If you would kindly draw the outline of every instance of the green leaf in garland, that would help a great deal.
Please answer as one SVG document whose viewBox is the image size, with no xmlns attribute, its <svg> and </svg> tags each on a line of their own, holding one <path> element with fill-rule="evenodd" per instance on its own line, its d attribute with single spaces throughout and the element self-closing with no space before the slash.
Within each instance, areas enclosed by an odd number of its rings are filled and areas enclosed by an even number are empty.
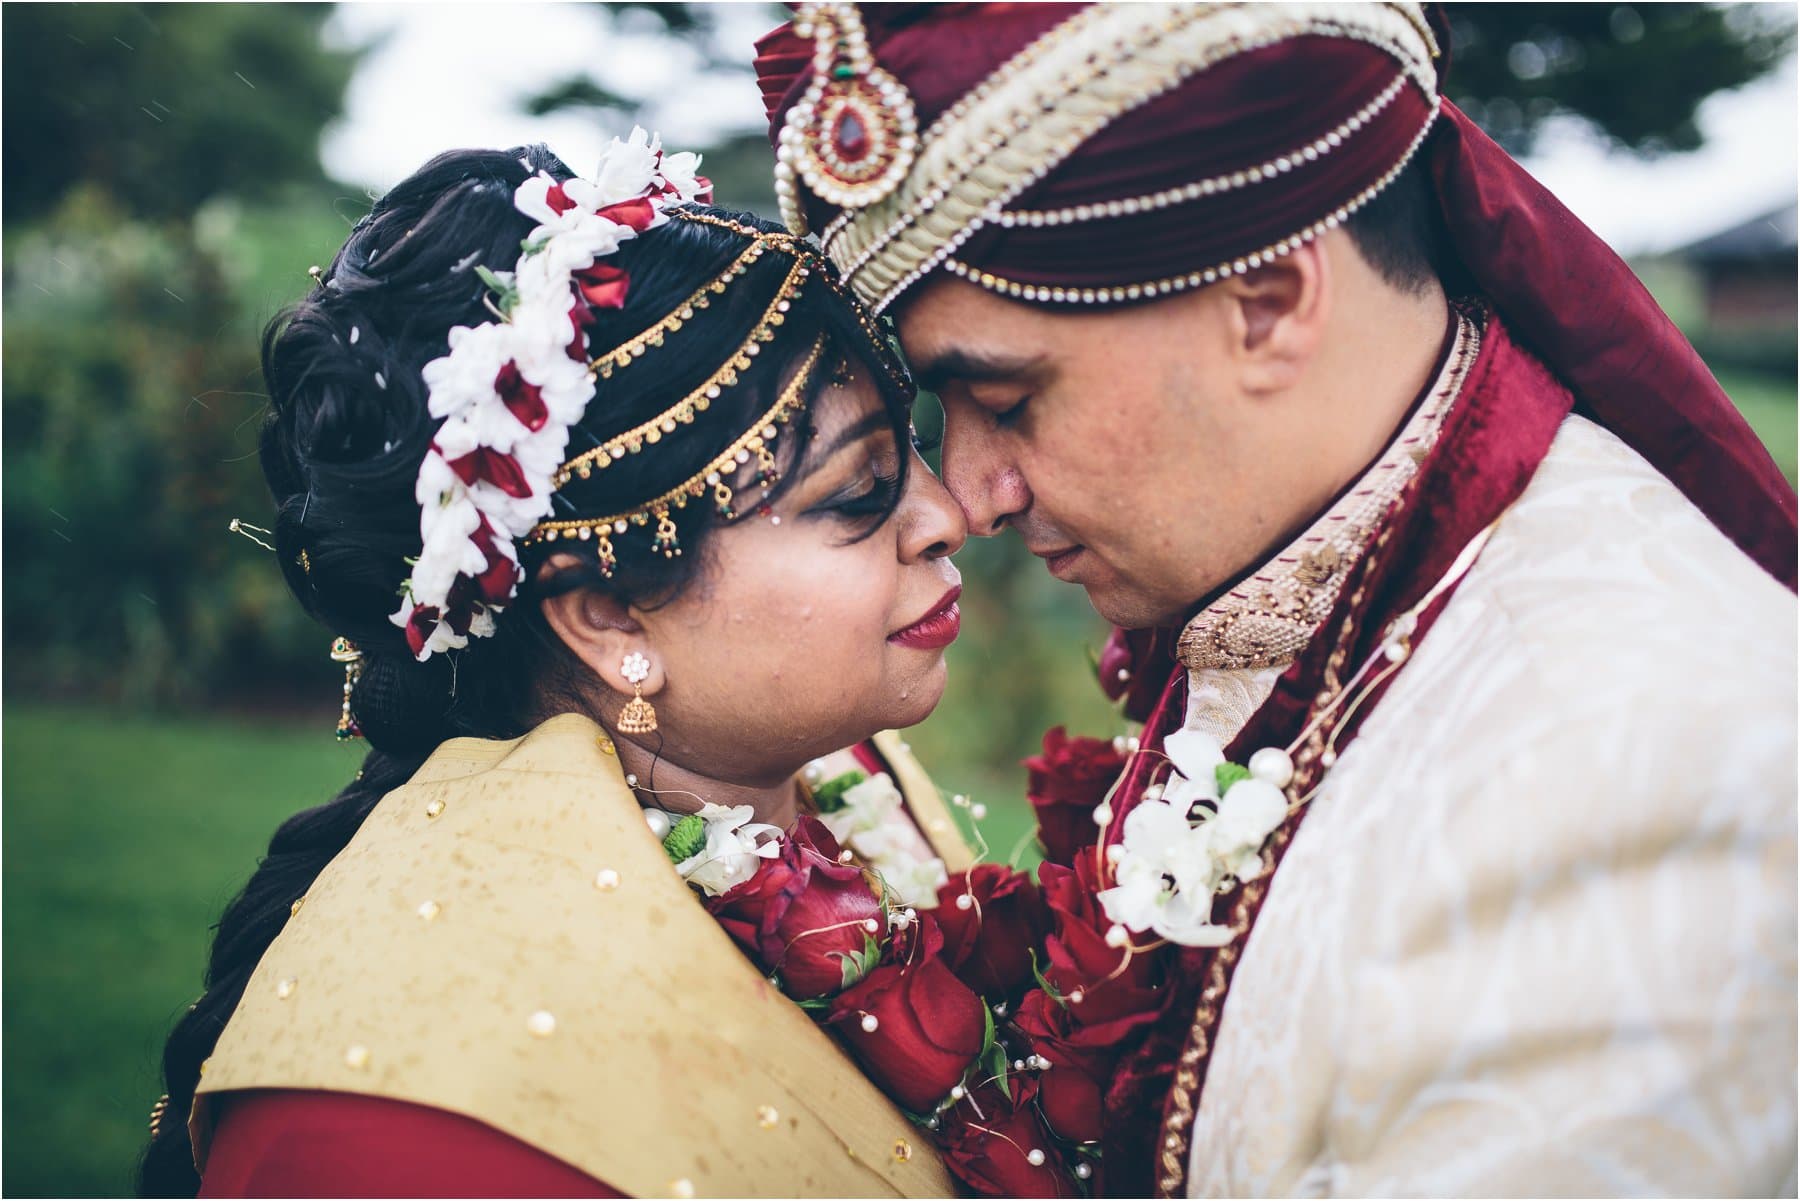
<svg viewBox="0 0 1800 1201">
<path fill-rule="evenodd" d="M 984 1017 L 984 1036 L 981 1054 L 985 1055 L 994 1047 L 996 1040 L 996 1026 L 992 1009 L 984 1003 L 983 1007 Z"/>
<path fill-rule="evenodd" d="M 844 793 L 868 780 L 867 774 L 860 770 L 850 770 L 822 783 L 815 788 L 813 798 L 820 813 L 832 813 L 842 808 L 844 804 Z"/>
<path fill-rule="evenodd" d="M 698 854 L 706 845 L 706 833 L 704 820 L 697 814 L 688 814 L 677 821 L 663 840 L 663 848 L 672 862 L 678 865 Z"/>
<path fill-rule="evenodd" d="M 1036 948 L 1027 948 L 1031 961 L 1033 975 L 1038 986 L 1055 1002 L 1066 1007 L 1067 1003 L 1060 992 L 1044 976 L 1038 964 Z"/>
<path fill-rule="evenodd" d="M 475 273 L 496 297 L 497 306 L 503 314 L 510 315 L 519 298 L 517 287 L 513 282 L 503 279 L 484 266 L 476 265 Z"/>
<path fill-rule="evenodd" d="M 1000 1089 L 1010 1103 L 1012 1097 L 1008 1075 L 1009 1066 L 1005 1047 L 997 1042 L 985 1053 L 986 1067 L 994 1082 Z"/>
<path fill-rule="evenodd" d="M 832 999 L 828 997 L 801 1000 L 797 1002 L 798 1006 L 808 1013 L 829 1012 L 832 1004 Z"/>
<path fill-rule="evenodd" d="M 1247 768 L 1234 763 L 1227 762 L 1217 765 L 1215 769 L 1215 776 L 1218 792 L 1221 798 L 1238 782 L 1251 778 L 1251 774 Z"/>
<path fill-rule="evenodd" d="M 868 975 L 879 963 L 882 950 L 873 937 L 865 935 L 863 950 L 857 954 L 833 952 L 841 960 L 842 978 L 842 989 L 848 989 Z"/>
</svg>

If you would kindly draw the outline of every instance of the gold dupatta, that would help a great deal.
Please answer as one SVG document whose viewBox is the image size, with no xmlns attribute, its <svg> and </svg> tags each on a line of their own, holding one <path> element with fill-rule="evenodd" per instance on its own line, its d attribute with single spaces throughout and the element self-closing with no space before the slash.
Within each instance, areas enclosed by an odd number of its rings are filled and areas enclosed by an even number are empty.
<svg viewBox="0 0 1800 1201">
<path fill-rule="evenodd" d="M 510 742 L 458 738 L 442 745 L 407 784 L 382 799 L 353 839 L 320 876 L 263 958 L 205 1068 L 190 1125 L 199 1164 L 206 1162 L 210 1096 L 251 1088 L 321 1089 L 381 1097 L 439 1108 L 480 1120 L 633 1195 L 948 1196 L 954 1186 L 927 1141 L 822 1030 L 757 972 L 674 872 L 592 720 L 567 713 Z M 969 862 L 935 790 L 896 737 L 879 743 L 916 818 L 953 872 Z"/>
</svg>

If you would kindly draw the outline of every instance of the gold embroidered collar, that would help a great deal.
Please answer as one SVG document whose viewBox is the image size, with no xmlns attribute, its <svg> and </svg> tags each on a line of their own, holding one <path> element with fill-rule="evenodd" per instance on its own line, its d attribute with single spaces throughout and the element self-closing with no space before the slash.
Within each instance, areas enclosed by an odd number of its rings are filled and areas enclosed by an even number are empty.
<svg viewBox="0 0 1800 1201">
<path fill-rule="evenodd" d="M 1457 305 L 1450 349 L 1433 383 L 1393 441 L 1364 475 L 1306 530 L 1252 574 L 1200 612 L 1187 624 L 1177 643 L 1177 655 L 1188 670 L 1244 670 L 1287 666 L 1303 651 L 1335 605 L 1344 579 L 1365 551 L 1379 525 L 1436 441 L 1444 420 L 1465 383 L 1481 346 L 1479 315 Z"/>
</svg>

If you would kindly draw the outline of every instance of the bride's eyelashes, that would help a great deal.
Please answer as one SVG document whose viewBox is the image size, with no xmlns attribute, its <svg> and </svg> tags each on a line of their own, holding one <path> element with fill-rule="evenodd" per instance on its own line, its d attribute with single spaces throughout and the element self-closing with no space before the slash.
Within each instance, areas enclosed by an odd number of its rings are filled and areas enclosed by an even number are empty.
<svg viewBox="0 0 1800 1201">
<path fill-rule="evenodd" d="M 846 520 L 860 522 L 890 512 L 898 495 L 900 484 L 900 474 L 897 468 L 886 469 L 871 458 L 855 480 L 812 511 L 839 515 Z"/>
</svg>

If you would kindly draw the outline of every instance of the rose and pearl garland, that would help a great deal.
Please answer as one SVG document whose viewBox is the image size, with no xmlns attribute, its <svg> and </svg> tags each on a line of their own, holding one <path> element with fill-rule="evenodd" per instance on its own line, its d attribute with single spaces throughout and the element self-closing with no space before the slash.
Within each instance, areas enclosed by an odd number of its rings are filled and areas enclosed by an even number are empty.
<svg viewBox="0 0 1800 1201">
<path fill-rule="evenodd" d="M 548 513 L 571 427 L 581 420 L 595 392 L 585 331 L 597 310 L 622 307 L 631 284 L 627 272 L 600 262 L 626 241 L 667 222 L 672 208 L 710 200 L 710 183 L 696 174 L 701 159 L 692 153 L 665 154 L 658 138 L 636 127 L 627 141 L 612 140 L 593 179 L 556 180 L 542 172 L 525 181 L 513 195 L 516 209 L 537 221 L 512 271 L 477 270 L 496 298 L 488 301 L 498 320 L 477 326 L 457 326 L 448 333 L 449 352 L 423 367 L 430 415 L 443 420 L 420 466 L 415 495 L 421 506 L 421 551 L 401 589 L 402 603 L 390 620 L 405 630 L 410 649 L 420 661 L 494 632 L 494 617 L 515 596 L 522 574 L 515 545 Z"/>
<path fill-rule="evenodd" d="M 1053 1064 L 1006 1015 L 1035 987 L 1042 932 L 1052 924 L 1029 877 L 999 864 L 982 864 L 950 876 L 904 810 L 904 799 L 888 774 L 854 771 L 817 785 L 820 817 L 802 816 L 790 832 L 756 821 L 751 807 L 710 805 L 684 817 L 649 808 L 644 819 L 679 874 L 695 888 L 714 917 L 772 982 L 840 1040 L 869 1077 L 932 1138 L 948 1168 L 974 1196 L 1073 1196 L 1095 1176 L 1092 1150 L 1076 1146 L 1049 1125 L 1039 1099 Z M 911 1156 L 904 1142 L 894 1148 L 897 1159 Z"/>
</svg>

